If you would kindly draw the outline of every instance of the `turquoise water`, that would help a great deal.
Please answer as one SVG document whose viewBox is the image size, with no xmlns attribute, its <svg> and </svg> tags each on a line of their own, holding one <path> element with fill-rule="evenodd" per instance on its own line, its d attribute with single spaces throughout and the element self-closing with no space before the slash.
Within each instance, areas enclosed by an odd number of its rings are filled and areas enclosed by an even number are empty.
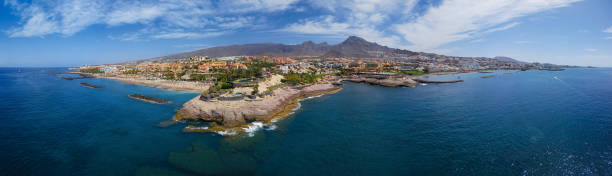
<svg viewBox="0 0 612 176">
<path fill-rule="evenodd" d="M 214 134 L 182 133 L 181 129 L 187 124 L 179 124 L 166 128 L 155 127 L 158 122 L 169 119 L 182 104 L 197 95 L 193 93 L 169 91 L 100 79 L 77 79 L 69 81 L 47 73 L 66 71 L 62 68 L 27 68 L 20 73 L 14 68 L 0 68 L 0 163 L 0 175 L 252 175 L 547 175 L 612 175 L 612 69 L 570 69 L 560 72 L 541 71 L 482 73 L 460 75 L 465 82 L 454 84 L 429 85 L 412 88 L 388 88 L 363 84 L 346 83 L 340 93 L 304 100 L 296 113 L 249 136 L 224 137 Z M 151 104 L 131 99 L 126 96 L 135 93 L 171 100 L 171 104 Z M 105 87 L 100 89 L 93 89 L 79 85 L 80 81 Z M 483 79 L 479 77 L 492 74 L 497 77 Z M 451 76 L 431 79 L 450 79 L 458 76 Z"/>
</svg>

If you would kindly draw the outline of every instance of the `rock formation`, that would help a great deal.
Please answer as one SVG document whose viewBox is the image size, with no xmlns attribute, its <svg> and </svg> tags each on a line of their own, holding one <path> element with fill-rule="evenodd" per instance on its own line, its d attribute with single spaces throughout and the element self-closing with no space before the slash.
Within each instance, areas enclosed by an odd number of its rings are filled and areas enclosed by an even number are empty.
<svg viewBox="0 0 612 176">
<path fill-rule="evenodd" d="M 277 89 L 273 91 L 273 95 L 264 98 L 252 100 L 228 101 L 204 101 L 200 100 L 200 95 L 194 98 L 184 104 L 182 109 L 179 110 L 174 117 L 175 120 L 200 120 L 212 122 L 216 122 L 224 127 L 235 127 L 246 124 L 247 121 L 266 121 L 270 120 L 277 114 L 283 112 L 285 106 L 291 104 L 301 97 L 323 94 L 341 89 L 331 84 L 316 84 L 304 86 L 289 86 Z"/>
</svg>

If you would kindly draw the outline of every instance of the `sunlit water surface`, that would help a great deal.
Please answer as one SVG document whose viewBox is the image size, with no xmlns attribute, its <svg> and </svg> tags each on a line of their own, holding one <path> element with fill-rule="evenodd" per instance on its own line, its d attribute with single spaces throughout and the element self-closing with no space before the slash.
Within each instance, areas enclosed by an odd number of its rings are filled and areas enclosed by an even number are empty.
<svg viewBox="0 0 612 176">
<path fill-rule="evenodd" d="M 504 72 L 451 75 L 432 78 L 440 80 L 465 79 L 463 83 L 419 86 L 414 88 L 388 88 L 363 84 L 347 83 L 339 93 L 304 100 L 295 114 L 257 131 L 253 135 L 226 137 L 208 133 L 182 133 L 181 129 L 187 124 L 179 124 L 166 128 L 157 128 L 156 124 L 170 118 L 182 104 L 198 94 L 193 93 L 169 91 L 101 79 L 86 79 L 64 80 L 48 73 L 68 71 L 63 68 L 0 68 L 0 175 L 242 175 L 246 174 L 267 175 L 554 175 L 572 174 L 612 175 L 612 69 L 570 69 L 559 72 L 546 71 Z M 172 100 L 171 104 L 157 105 L 130 99 L 127 95 L 134 93 Z M 96 89 L 80 86 L 81 81 L 105 87 Z M 487 75 L 497 75 L 486 79 L 480 77 Z"/>
</svg>

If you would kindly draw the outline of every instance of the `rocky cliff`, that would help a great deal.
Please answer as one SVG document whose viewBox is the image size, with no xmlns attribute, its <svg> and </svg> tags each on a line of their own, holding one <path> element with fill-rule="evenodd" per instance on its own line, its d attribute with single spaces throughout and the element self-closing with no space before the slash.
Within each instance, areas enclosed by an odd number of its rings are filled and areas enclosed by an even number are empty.
<svg viewBox="0 0 612 176">
<path fill-rule="evenodd" d="M 199 95 L 184 104 L 182 109 L 179 110 L 174 117 L 175 120 L 200 120 L 219 123 L 224 127 L 236 127 L 244 124 L 248 121 L 266 121 L 270 120 L 276 115 L 284 111 L 285 106 L 294 103 L 300 98 L 314 95 L 323 94 L 341 89 L 331 84 L 316 84 L 311 86 L 301 87 L 293 86 L 281 88 L 274 90 L 273 95 L 262 99 L 249 101 L 245 100 L 235 101 L 201 101 Z"/>
</svg>

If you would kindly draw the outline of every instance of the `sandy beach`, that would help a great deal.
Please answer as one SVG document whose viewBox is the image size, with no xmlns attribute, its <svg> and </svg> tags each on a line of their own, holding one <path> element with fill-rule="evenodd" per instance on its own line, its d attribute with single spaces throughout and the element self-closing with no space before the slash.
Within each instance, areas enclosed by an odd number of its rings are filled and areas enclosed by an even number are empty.
<svg viewBox="0 0 612 176">
<path fill-rule="evenodd" d="M 209 88 L 209 84 L 201 82 L 189 81 L 185 81 L 167 80 L 159 79 L 149 80 L 144 78 L 138 77 L 126 77 L 112 76 L 96 75 L 92 75 L 98 78 L 110 79 L 117 80 L 128 83 L 133 84 L 164 89 L 178 91 L 197 92 L 201 92 Z"/>
</svg>

